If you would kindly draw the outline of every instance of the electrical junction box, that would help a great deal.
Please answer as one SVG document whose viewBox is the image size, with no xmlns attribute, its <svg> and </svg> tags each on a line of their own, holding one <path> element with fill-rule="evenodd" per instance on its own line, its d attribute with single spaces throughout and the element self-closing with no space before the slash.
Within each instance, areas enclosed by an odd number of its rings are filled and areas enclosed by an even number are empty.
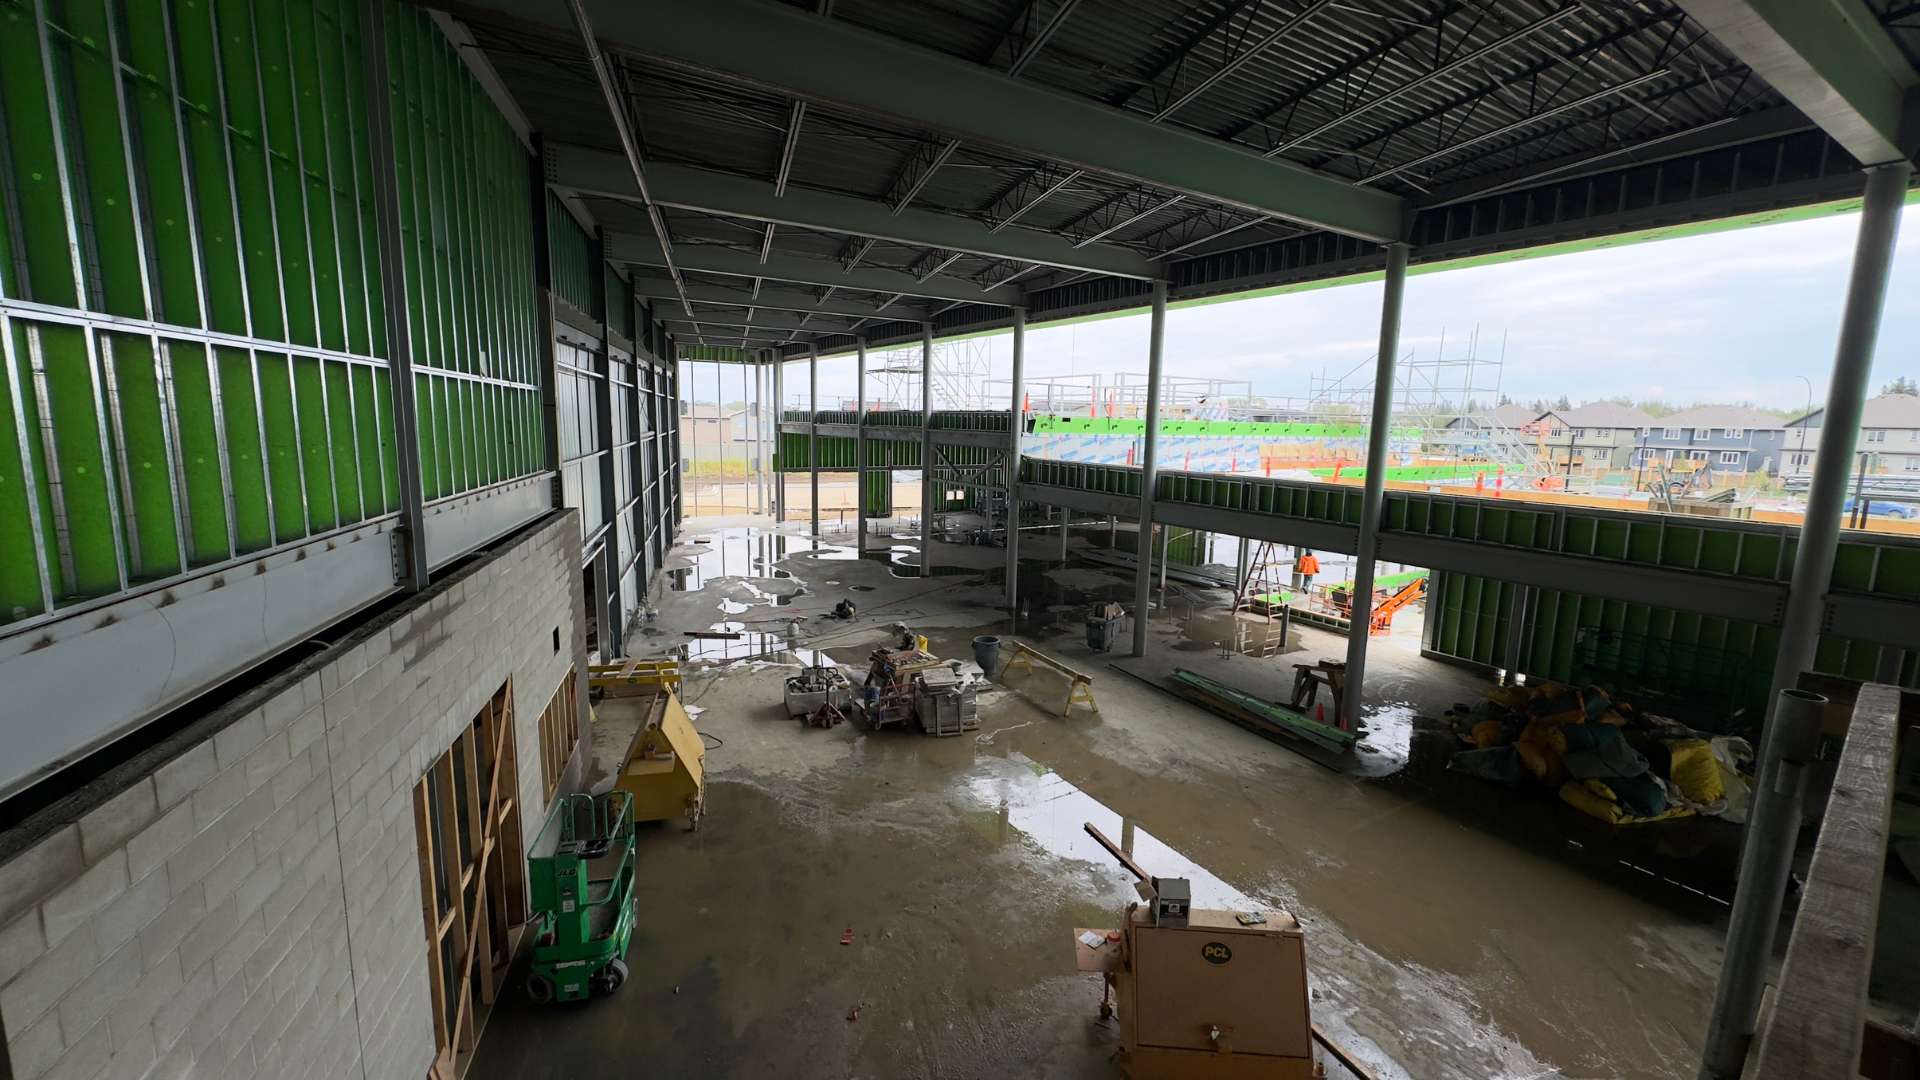
<svg viewBox="0 0 1920 1080">
<path fill-rule="evenodd" d="M 1188 923 L 1191 895 L 1189 879 L 1171 878 L 1156 878 L 1155 883 L 1155 892 L 1153 916 L 1153 925 L 1165 927 L 1185 927 Z"/>
</svg>

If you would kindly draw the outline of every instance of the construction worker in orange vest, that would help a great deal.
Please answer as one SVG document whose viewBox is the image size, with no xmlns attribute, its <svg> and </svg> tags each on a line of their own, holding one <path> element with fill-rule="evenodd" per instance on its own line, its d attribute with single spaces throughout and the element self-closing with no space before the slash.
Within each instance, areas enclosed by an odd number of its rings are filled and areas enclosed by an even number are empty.
<svg viewBox="0 0 1920 1080">
<path fill-rule="evenodd" d="M 1311 550 L 1303 551 L 1296 561 L 1294 569 L 1298 580 L 1298 587 L 1304 590 L 1311 588 L 1314 576 L 1318 573 L 1320 568 L 1317 558 Z"/>
</svg>

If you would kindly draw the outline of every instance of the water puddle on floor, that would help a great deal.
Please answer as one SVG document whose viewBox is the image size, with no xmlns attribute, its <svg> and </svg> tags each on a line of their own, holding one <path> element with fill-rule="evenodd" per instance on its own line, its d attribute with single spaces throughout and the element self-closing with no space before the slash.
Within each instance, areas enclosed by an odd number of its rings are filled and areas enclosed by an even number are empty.
<svg viewBox="0 0 1920 1080">
<path fill-rule="evenodd" d="M 791 663 L 806 666 L 832 662 L 822 650 L 789 648 L 789 637 L 782 633 L 748 630 L 744 622 L 724 621 L 713 624 L 707 632 L 716 636 L 706 637 L 693 637 L 671 649 L 682 661 L 721 664 L 758 660 L 776 663 Z"/>
<path fill-rule="evenodd" d="M 1359 766 L 1350 771 L 1352 775 L 1365 778 L 1376 778 L 1390 775 L 1404 768 L 1409 761 L 1417 714 L 1410 702 L 1363 706 L 1361 720 L 1362 735 L 1353 752 Z"/>
<path fill-rule="evenodd" d="M 1185 878 L 1190 881 L 1195 906 L 1242 911 L 1270 906 L 1247 896 L 1046 767 L 1016 752 L 1007 759 L 1022 773 L 975 777 L 968 782 L 968 794 L 997 811 L 1003 843 L 1021 835 L 1050 856 L 1092 863 L 1111 880 L 1110 900 L 1133 898 L 1132 875 L 1083 828 L 1089 822 L 1129 853 L 1150 875 Z"/>
<path fill-rule="evenodd" d="M 691 565 L 665 571 L 670 591 L 700 591 L 713 581 L 723 578 L 759 578 L 792 579 L 792 572 L 778 567 L 779 563 L 794 558 L 849 559 L 856 557 L 852 549 L 816 540 L 810 537 L 753 527 L 725 528 L 691 538 L 676 554 L 691 559 Z"/>
</svg>

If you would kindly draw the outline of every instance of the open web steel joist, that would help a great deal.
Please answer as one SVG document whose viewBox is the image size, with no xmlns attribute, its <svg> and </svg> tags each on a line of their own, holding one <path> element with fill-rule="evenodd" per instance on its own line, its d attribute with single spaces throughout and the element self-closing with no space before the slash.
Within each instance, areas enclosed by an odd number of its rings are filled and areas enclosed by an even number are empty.
<svg viewBox="0 0 1920 1080">
<path fill-rule="evenodd" d="M 1380 272 L 1380 240 L 1407 238 L 1415 267 L 1816 208 L 1860 195 L 1859 167 L 1902 136 L 1889 119 L 1910 79 L 1919 34 L 1896 6 L 1827 0 L 1809 6 L 1852 13 L 1844 41 L 1810 44 L 1795 4 L 1708 0 L 1616 4 L 1432 0 L 1383 7 L 1275 0 L 1154 1 L 1126 6 L 970 0 L 933 4 L 881 0 L 583 2 L 661 187 L 644 207 L 605 124 L 584 48 L 564 7 L 527 0 L 475 0 L 454 10 L 549 146 L 548 178 L 576 209 L 607 229 L 618 263 L 661 268 L 668 242 L 690 307 L 675 328 L 684 345 L 848 352 L 863 335 L 871 345 L 913 344 L 929 318 L 940 335 L 1011 326 L 1011 307 L 1025 307 L 1029 323 L 1146 307 L 1153 277 L 1179 302 Z M 762 329 L 755 319 L 766 291 L 805 296 L 799 324 Z M 1732 9 L 1780 9 L 1758 49 Z M 827 314 L 865 308 L 851 323 Z"/>
</svg>

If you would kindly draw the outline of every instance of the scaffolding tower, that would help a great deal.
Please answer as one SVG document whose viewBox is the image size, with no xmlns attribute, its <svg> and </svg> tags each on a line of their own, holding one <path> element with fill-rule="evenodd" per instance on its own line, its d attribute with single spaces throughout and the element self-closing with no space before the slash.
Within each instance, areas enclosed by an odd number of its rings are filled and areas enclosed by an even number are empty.
<svg viewBox="0 0 1920 1080">
<path fill-rule="evenodd" d="M 932 355 L 933 405 L 935 409 L 972 410 L 1004 407 L 1004 399 L 990 399 L 987 390 L 991 366 L 991 345 L 985 337 L 935 342 Z M 868 372 L 872 389 L 868 396 L 870 409 L 919 409 L 921 402 L 921 354 L 919 344 L 883 350 L 870 356 Z"/>
</svg>

